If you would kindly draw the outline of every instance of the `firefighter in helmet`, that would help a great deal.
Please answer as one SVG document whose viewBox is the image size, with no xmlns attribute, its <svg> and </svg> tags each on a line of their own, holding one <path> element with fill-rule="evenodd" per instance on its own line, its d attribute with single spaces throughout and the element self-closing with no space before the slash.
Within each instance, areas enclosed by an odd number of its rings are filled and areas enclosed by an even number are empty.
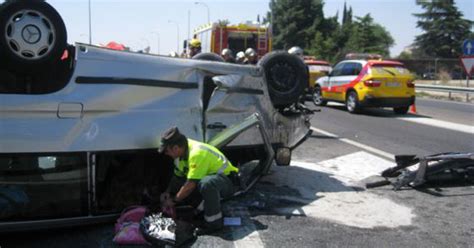
<svg viewBox="0 0 474 248">
<path fill-rule="evenodd" d="M 197 39 L 193 38 L 189 43 L 190 52 L 189 53 L 190 58 L 191 58 L 196 55 L 200 53 L 201 53 L 201 42 Z"/>
<path fill-rule="evenodd" d="M 224 60 L 226 62 L 230 63 L 234 63 L 236 62 L 234 58 L 232 50 L 231 50 L 227 48 L 226 48 L 221 51 L 221 56 Z"/>
<path fill-rule="evenodd" d="M 256 51 L 252 48 L 248 48 L 247 50 L 246 48 L 245 54 L 246 60 L 245 58 L 244 64 L 253 64 L 253 65 L 257 64 L 258 60 Z"/>
<path fill-rule="evenodd" d="M 243 51 L 239 51 L 236 55 L 236 63 L 241 64 L 243 64 L 245 60 L 245 53 Z"/>
<path fill-rule="evenodd" d="M 295 55 L 299 57 L 303 60 L 304 58 L 304 53 L 303 49 L 297 46 L 295 46 L 291 47 L 288 51 L 288 53 Z"/>
</svg>

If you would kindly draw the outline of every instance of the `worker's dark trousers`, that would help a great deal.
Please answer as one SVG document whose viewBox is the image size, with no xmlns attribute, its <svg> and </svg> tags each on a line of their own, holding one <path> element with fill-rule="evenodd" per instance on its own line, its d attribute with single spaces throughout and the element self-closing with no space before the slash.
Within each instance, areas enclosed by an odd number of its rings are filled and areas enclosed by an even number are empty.
<svg viewBox="0 0 474 248">
<path fill-rule="evenodd" d="M 203 199 L 202 205 L 198 207 L 198 209 L 203 206 L 204 210 L 204 218 L 206 222 L 210 225 L 221 226 L 223 225 L 223 219 L 221 208 L 221 199 L 229 197 L 233 194 L 233 185 L 230 179 L 224 175 L 218 174 L 216 175 L 211 175 L 207 176 L 200 180 L 198 187 L 199 190 Z"/>
<path fill-rule="evenodd" d="M 219 175 L 210 175 L 205 177 L 199 181 L 197 190 L 193 191 L 193 193 L 184 200 L 181 204 L 186 205 L 188 204 L 196 208 L 200 211 L 204 211 L 204 217 L 207 223 L 211 225 L 222 225 L 222 216 L 220 200 L 231 196 L 234 192 L 233 184 L 231 180 L 226 176 L 218 174 Z M 173 196 L 178 192 L 180 188 L 185 182 L 187 178 L 181 177 L 173 177 L 170 183 L 170 192 Z"/>
</svg>

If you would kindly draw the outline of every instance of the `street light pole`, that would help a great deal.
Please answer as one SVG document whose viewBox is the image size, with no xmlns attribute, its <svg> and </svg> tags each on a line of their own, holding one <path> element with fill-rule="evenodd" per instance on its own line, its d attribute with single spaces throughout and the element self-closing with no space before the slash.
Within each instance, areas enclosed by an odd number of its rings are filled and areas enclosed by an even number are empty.
<svg viewBox="0 0 474 248">
<path fill-rule="evenodd" d="M 188 20 L 187 35 L 187 39 L 189 42 L 190 38 L 190 19 L 191 13 L 189 9 L 188 10 Z"/>
<path fill-rule="evenodd" d="M 180 40 L 179 35 L 179 24 L 176 22 L 169 20 L 168 19 L 168 23 L 172 23 L 176 24 L 177 30 L 177 51 L 176 51 L 179 55 L 179 44 Z"/>
<path fill-rule="evenodd" d="M 92 38 L 91 23 L 91 0 L 88 1 L 88 6 L 89 22 L 89 44 L 92 44 Z"/>
<path fill-rule="evenodd" d="M 160 34 L 157 32 L 152 32 L 152 34 L 156 34 L 157 36 L 157 54 L 160 54 Z"/>
<path fill-rule="evenodd" d="M 209 25 L 210 22 L 210 9 L 209 7 L 206 3 L 202 2 L 197 2 L 199 1 L 195 2 L 195 4 L 199 4 L 204 5 L 207 9 L 207 21 Z"/>
</svg>

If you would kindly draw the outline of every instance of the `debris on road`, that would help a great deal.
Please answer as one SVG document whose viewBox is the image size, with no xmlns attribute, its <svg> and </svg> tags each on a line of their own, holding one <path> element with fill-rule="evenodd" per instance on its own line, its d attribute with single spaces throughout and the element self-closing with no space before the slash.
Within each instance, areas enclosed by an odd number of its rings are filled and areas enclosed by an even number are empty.
<svg viewBox="0 0 474 248">
<path fill-rule="evenodd" d="M 414 155 L 399 155 L 395 156 L 397 166 L 384 170 L 380 175 L 386 179 L 384 180 L 375 182 L 367 183 L 365 187 L 372 188 L 392 184 L 395 191 L 408 187 L 416 188 L 428 183 L 442 183 L 446 182 L 465 183 L 474 183 L 474 153 L 443 153 L 422 157 Z M 417 169 L 411 169 L 410 166 L 417 166 Z M 395 180 L 391 180 L 388 178 L 395 178 Z"/>
</svg>

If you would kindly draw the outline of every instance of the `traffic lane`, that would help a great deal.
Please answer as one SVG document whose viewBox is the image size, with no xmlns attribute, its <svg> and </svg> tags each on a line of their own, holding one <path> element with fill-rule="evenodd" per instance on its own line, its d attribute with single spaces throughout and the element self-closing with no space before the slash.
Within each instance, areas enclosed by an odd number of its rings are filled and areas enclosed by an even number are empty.
<svg viewBox="0 0 474 248">
<path fill-rule="evenodd" d="M 336 138 L 321 134 L 317 132 L 313 132 L 307 139 L 304 143 L 292 152 L 292 160 L 307 162 L 317 163 L 322 161 L 332 159 L 344 155 L 350 154 L 359 151 L 360 149 L 356 147 L 348 145 L 340 141 Z"/>
<path fill-rule="evenodd" d="M 468 125 L 474 125 L 474 104 L 470 103 L 463 103 L 446 101 L 440 100 L 426 99 L 416 98 L 416 105 L 418 114 L 431 117 L 437 119 L 458 123 Z"/>
<path fill-rule="evenodd" d="M 469 152 L 474 150 L 474 135 L 467 133 L 397 119 L 403 117 L 404 119 L 407 115 L 397 115 L 390 111 L 385 109 L 367 109 L 364 113 L 355 115 L 347 112 L 343 106 L 333 105 L 321 108 L 321 112 L 317 112 L 311 120 L 311 124 L 315 127 L 332 133 L 344 138 L 350 139 L 379 149 L 392 154 L 406 154 L 427 155 L 445 152 Z M 410 117 L 416 119 L 417 115 L 409 115 Z"/>
</svg>

